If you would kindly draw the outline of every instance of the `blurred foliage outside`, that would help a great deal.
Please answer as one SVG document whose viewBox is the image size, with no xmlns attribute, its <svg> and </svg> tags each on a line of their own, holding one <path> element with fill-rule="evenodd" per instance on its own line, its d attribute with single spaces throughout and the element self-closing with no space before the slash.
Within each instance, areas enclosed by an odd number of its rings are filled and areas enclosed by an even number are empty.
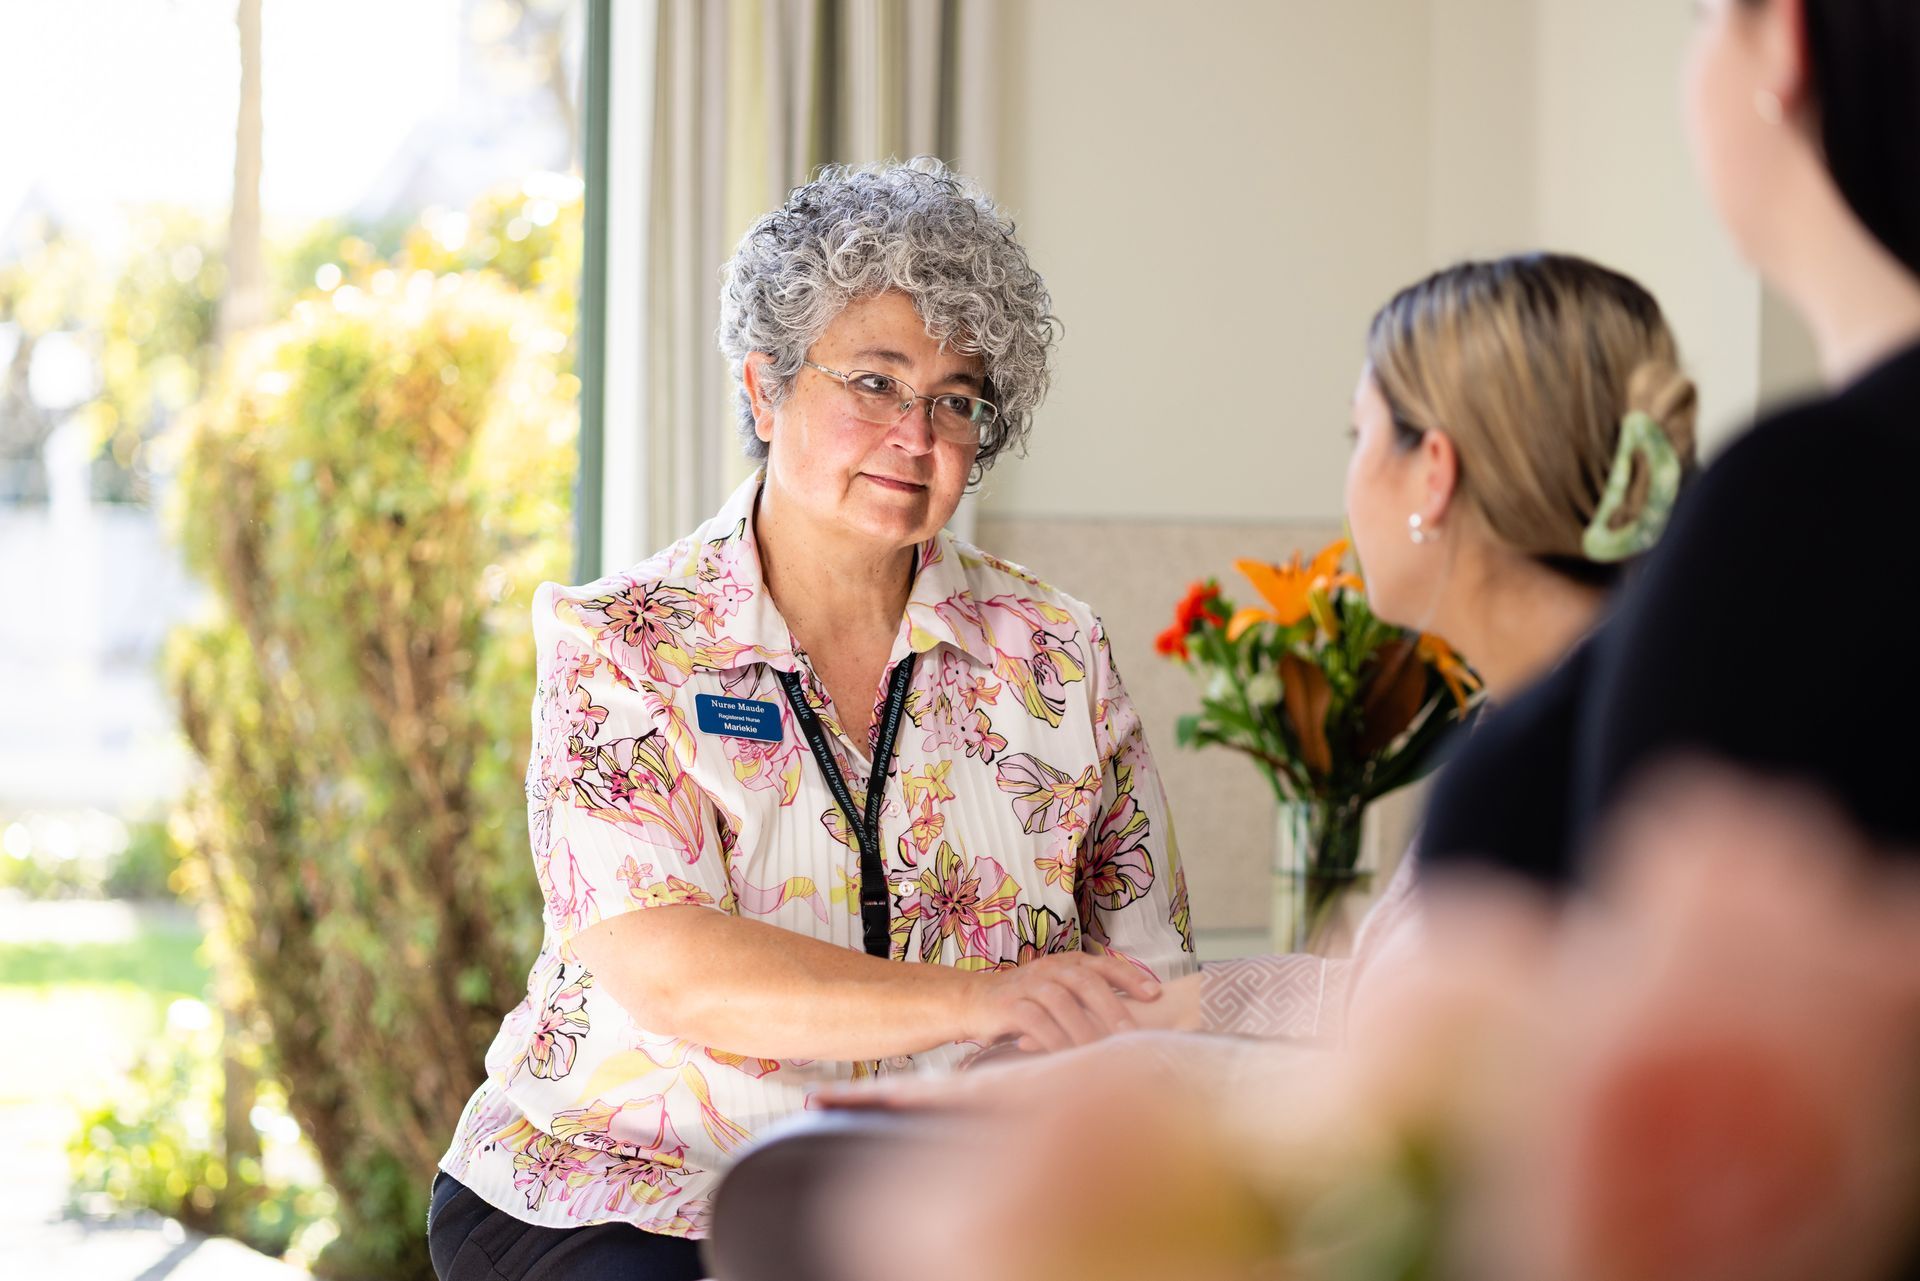
<svg viewBox="0 0 1920 1281">
<path fill-rule="evenodd" d="M 170 1004 L 163 1034 L 105 1100 L 83 1109 L 68 1148 L 76 1209 L 138 1207 L 154 1209 L 196 1231 L 234 1236 L 263 1251 L 309 1265 L 335 1237 L 335 1198 L 289 1110 L 283 1086 L 270 1078 L 254 1091 L 246 1119 L 257 1137 L 244 1153 L 231 1151 L 220 1128 L 226 1105 L 222 1053 L 226 1046 L 220 1014 L 198 1000 L 179 999 Z"/>
<path fill-rule="evenodd" d="M 92 829 L 75 839 L 73 819 L 30 813 L 0 824 L 0 891 L 10 891 L 30 899 L 106 898 L 124 900 L 165 900 L 174 897 L 180 888 L 180 854 L 166 821 L 154 818 L 128 824 L 101 814 L 89 815 L 85 826 Z"/>
<path fill-rule="evenodd" d="M 0 323 L 13 335 L 0 356 L 0 461 L 35 458 L 69 406 L 39 403 L 28 378 L 39 348 L 78 342 L 85 352 L 72 378 L 77 417 L 98 454 L 94 467 L 95 497 L 107 501 L 149 502 L 165 466 L 164 439 L 181 414 L 198 402 L 215 373 L 217 312 L 227 284 L 224 221 L 177 207 L 156 205 L 131 210 L 122 233 L 126 248 L 117 252 L 45 215 L 31 215 L 17 231 L 18 250 L 0 265 Z M 361 227 L 333 218 L 298 227 L 269 246 L 269 275 L 279 314 L 301 296 L 329 293 L 332 281 L 368 283 L 381 269 L 495 273 L 518 290 L 538 290 L 557 306 L 570 304 L 577 282 L 577 219 L 577 180 L 561 175 L 535 175 L 519 190 L 499 191 L 468 211 L 432 209 L 415 222 Z M 38 501 L 46 496 L 38 491 L 0 497 Z"/>
<path fill-rule="evenodd" d="M 97 499 L 145 502 L 152 497 L 156 442 L 175 418 L 198 398 L 210 374 L 218 303 L 225 289 L 224 226 L 187 210 L 156 205 L 133 212 L 125 229 L 128 251 L 115 256 L 44 216 L 22 229 L 20 252 L 0 267 L 0 324 L 11 326 L 14 336 L 5 370 L 0 372 L 0 457 L 19 462 L 37 457 L 67 407 L 44 404 L 45 390 L 35 396 L 27 373 L 43 347 L 79 342 L 86 351 L 73 366 L 71 393 L 80 403 L 74 413 L 98 452 L 93 479 Z M 33 501 L 45 499 L 35 483 L 3 497 Z M 293 283 L 282 279 L 283 295 Z"/>
<path fill-rule="evenodd" d="M 580 209 L 577 180 L 539 174 L 462 212 L 434 212 L 397 235 L 375 237 L 323 226 L 275 252 L 285 318 L 208 368 L 211 320 L 188 295 L 217 297 L 218 262 L 184 224 L 143 256 L 167 267 L 111 292 L 168 314 L 167 323 L 112 322 L 139 338 L 125 386 L 95 424 L 111 460 L 175 476 L 173 526 L 193 574 L 212 589 L 218 608 L 170 638 L 166 669 L 202 778 L 158 838 L 161 872 L 208 911 L 216 1009 L 206 1019 L 169 1017 L 163 1038 L 118 1096 L 89 1110 L 69 1150 L 81 1198 L 147 1207 L 296 1256 L 332 1277 L 428 1278 L 423 1222 L 428 1185 L 502 1013 L 518 1001 L 538 939 L 538 894 L 526 852 L 522 787 L 534 662 L 526 614 L 533 587 L 567 567 L 578 392 L 571 347 L 579 271 Z"/>
</svg>

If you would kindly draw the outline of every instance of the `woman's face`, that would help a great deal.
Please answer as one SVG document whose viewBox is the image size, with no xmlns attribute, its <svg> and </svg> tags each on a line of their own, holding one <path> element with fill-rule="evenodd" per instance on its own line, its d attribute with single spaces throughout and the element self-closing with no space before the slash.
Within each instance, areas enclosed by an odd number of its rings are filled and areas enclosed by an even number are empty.
<svg viewBox="0 0 1920 1281">
<path fill-rule="evenodd" d="M 1432 543 L 1416 544 L 1410 536 L 1409 515 L 1422 511 L 1428 499 L 1427 463 L 1421 450 L 1401 446 L 1386 399 L 1369 369 L 1363 371 L 1352 404 L 1353 445 L 1345 484 L 1345 508 L 1355 550 L 1363 572 L 1370 606 L 1380 618 L 1403 626 L 1424 627 L 1431 621 L 1420 616 L 1430 609 L 1434 592 L 1433 575 L 1437 572 Z"/>
<path fill-rule="evenodd" d="M 1769 238 L 1764 217 L 1774 205 L 1768 190 L 1778 177 L 1779 151 L 1791 126 L 1767 121 L 1761 109 L 1782 87 L 1769 81 L 1769 68 L 1778 63 L 1776 46 L 1783 37 L 1777 2 L 1757 7 L 1735 0 L 1695 0 L 1695 32 L 1686 65 L 1684 92 L 1689 137 L 1697 165 L 1712 202 L 1744 257 L 1751 263 L 1765 263 Z"/>
<path fill-rule="evenodd" d="M 760 413 L 756 434 L 769 445 L 768 482 L 812 520 L 894 549 L 931 538 L 951 518 L 965 490 L 979 446 L 945 439 L 932 432 L 925 400 L 890 425 L 870 424 L 856 415 L 850 395 L 838 379 L 804 366 L 786 398 Z M 984 363 L 980 356 L 955 353 L 930 337 L 910 297 L 892 290 L 851 302 L 828 326 L 807 355 L 810 362 L 841 372 L 868 371 L 892 375 L 923 395 L 984 395 Z"/>
</svg>

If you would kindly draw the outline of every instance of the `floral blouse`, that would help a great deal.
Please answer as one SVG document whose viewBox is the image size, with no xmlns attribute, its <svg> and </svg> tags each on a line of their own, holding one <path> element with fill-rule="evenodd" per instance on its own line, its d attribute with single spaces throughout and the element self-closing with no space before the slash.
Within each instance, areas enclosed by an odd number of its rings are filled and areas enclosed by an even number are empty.
<svg viewBox="0 0 1920 1281">
<path fill-rule="evenodd" d="M 801 1109 L 813 1089 L 874 1072 L 951 1067 L 975 1047 L 961 1043 L 877 1063 L 761 1059 L 647 1030 L 598 988 L 571 941 L 601 919 L 665 904 L 699 904 L 863 951 L 858 858 L 851 833 L 795 721 L 775 672 L 798 672 L 859 809 L 871 766 L 840 729 L 831 701 L 765 590 L 753 530 L 758 474 L 694 535 L 625 572 L 576 589 L 544 584 L 533 607 L 539 670 L 527 788 L 533 857 L 544 900 L 545 937 L 522 1003 L 505 1018 L 441 1167 L 493 1205 L 531 1223 L 563 1228 L 618 1220 L 667 1235 L 705 1236 L 708 1197 L 733 1152 L 767 1125 Z M 880 822 L 890 884 L 891 952 L 894 961 L 992 971 L 1074 948 L 1112 952 L 1167 980 L 1192 970 L 1187 895 L 1160 782 L 1099 622 L 1081 603 L 943 533 L 919 547 L 916 577 L 888 669 L 911 652 L 918 656 Z M 702 694 L 757 701 L 779 714 L 779 742 L 703 733 L 695 701 Z"/>
</svg>

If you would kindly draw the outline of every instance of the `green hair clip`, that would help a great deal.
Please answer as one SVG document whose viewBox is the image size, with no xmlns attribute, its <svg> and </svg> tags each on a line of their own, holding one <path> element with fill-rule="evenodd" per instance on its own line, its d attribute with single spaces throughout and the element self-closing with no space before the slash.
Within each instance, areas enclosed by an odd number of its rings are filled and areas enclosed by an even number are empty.
<svg viewBox="0 0 1920 1281">
<path fill-rule="evenodd" d="M 1623 419 L 1617 450 L 1599 507 L 1583 534 L 1582 549 L 1588 560 L 1606 563 L 1625 561 L 1650 549 L 1663 533 L 1679 493 L 1683 465 L 1669 437 L 1651 415 L 1637 410 Z M 1635 457 L 1642 458 L 1648 482 L 1645 500 L 1633 520 L 1615 529 L 1614 524 L 1626 502 L 1633 477 Z"/>
</svg>

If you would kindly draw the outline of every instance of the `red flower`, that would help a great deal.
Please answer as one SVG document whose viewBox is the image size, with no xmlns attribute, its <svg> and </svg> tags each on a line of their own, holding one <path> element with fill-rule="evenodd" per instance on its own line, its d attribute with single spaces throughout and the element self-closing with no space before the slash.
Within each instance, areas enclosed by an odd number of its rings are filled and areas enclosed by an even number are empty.
<svg viewBox="0 0 1920 1281">
<path fill-rule="evenodd" d="M 1173 623 L 1155 639 L 1155 648 L 1160 654 L 1185 660 L 1190 656 L 1185 641 L 1196 627 L 1209 624 L 1217 626 L 1227 622 L 1227 609 L 1221 602 L 1218 584 L 1210 580 L 1191 584 L 1186 595 L 1177 607 Z"/>
</svg>

